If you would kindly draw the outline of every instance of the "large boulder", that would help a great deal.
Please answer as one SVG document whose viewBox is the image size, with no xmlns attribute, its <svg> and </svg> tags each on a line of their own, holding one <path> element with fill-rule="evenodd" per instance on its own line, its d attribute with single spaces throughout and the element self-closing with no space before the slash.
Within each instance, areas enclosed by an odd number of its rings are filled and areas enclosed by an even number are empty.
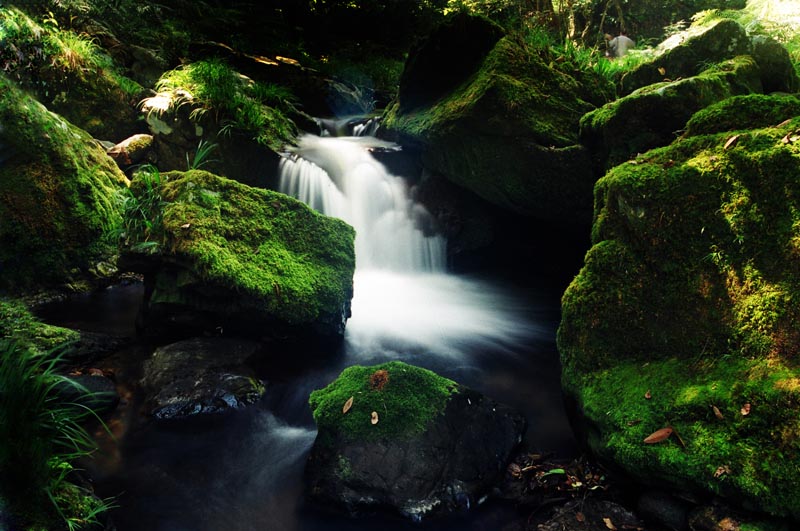
<svg viewBox="0 0 800 531">
<path fill-rule="evenodd" d="M 98 264 L 108 260 L 117 250 L 108 237 L 121 222 L 119 194 L 126 186 L 127 179 L 99 145 L 86 133 L 44 107 L 18 88 L 4 76 L 0 75 L 0 197 L 0 289 L 6 290 L 72 284 L 102 276 Z"/>
<path fill-rule="evenodd" d="M 638 480 L 662 489 L 727 498 L 732 505 L 800 519 L 800 489 L 796 480 L 800 446 L 800 371 L 796 362 L 800 346 L 800 266 L 800 118 L 795 117 L 776 127 L 689 137 L 612 169 L 596 186 L 593 245 L 580 272 L 563 296 L 558 342 L 563 368 L 562 381 L 579 433 L 594 453 Z"/>
<path fill-rule="evenodd" d="M 718 63 L 740 55 L 748 55 L 752 53 L 751 41 L 745 29 L 738 23 L 729 19 L 718 19 L 694 24 L 690 28 L 667 39 L 656 48 L 656 57 L 639 65 L 623 76 L 620 82 L 621 94 L 628 94 L 642 87 L 667 80 L 675 80 L 696 75 L 706 69 L 708 65 Z"/>
<path fill-rule="evenodd" d="M 258 342 L 220 338 L 193 338 L 157 348 L 151 357 L 144 364 L 144 372 L 141 383 L 145 391 L 149 414 L 160 420 L 178 420 L 214 416 L 241 409 L 258 401 L 264 393 L 265 387 L 247 363 L 257 356 L 261 348 Z"/>
<path fill-rule="evenodd" d="M 386 509 L 417 520 L 427 515 L 468 508 L 479 502 L 502 477 L 513 450 L 521 440 L 525 425 L 525 419 L 510 408 L 426 370 L 396 361 L 370 367 L 354 366 L 347 369 L 327 387 L 311 393 L 310 402 L 319 431 L 305 468 L 309 495 L 316 502 L 335 510 L 352 514 Z"/>
<path fill-rule="evenodd" d="M 762 35 L 757 35 L 752 37 L 752 55 L 757 62 L 762 72 L 762 83 L 765 93 L 778 92 L 786 92 L 793 93 L 800 90 L 800 79 L 787 49 L 773 38 Z"/>
<path fill-rule="evenodd" d="M 138 229 L 131 217 L 127 218 L 128 246 L 120 261 L 122 266 L 145 274 L 146 298 L 142 324 L 149 334 L 237 333 L 255 337 L 338 338 L 343 334 L 345 322 L 350 315 L 354 266 L 354 230 L 343 221 L 321 215 L 295 199 L 276 192 L 255 188 L 199 170 L 161 174 L 143 173 L 132 182 L 132 190 L 141 205 L 156 194 L 156 208 L 144 229 Z"/>
<path fill-rule="evenodd" d="M 611 96 L 610 86 L 600 79 L 583 79 L 581 72 L 567 70 L 551 57 L 548 50 L 535 48 L 513 36 L 497 39 L 489 22 L 477 20 L 471 26 L 489 25 L 483 30 L 472 29 L 472 34 L 480 35 L 483 46 L 469 46 L 463 59 L 458 52 L 444 53 L 451 47 L 422 46 L 409 59 L 402 77 L 397 101 L 388 111 L 383 125 L 399 136 L 402 144 L 421 149 L 422 165 L 431 173 L 441 175 L 489 202 L 515 214 L 573 223 L 589 220 L 591 190 L 594 181 L 587 152 L 578 142 L 578 122 L 581 116 Z M 465 35 L 456 31 L 462 24 L 454 24 L 447 34 L 437 34 L 435 42 L 464 41 Z M 429 86 L 433 71 L 438 69 L 447 74 L 446 79 Z M 489 50 L 483 57 L 479 52 Z"/>
<path fill-rule="evenodd" d="M 580 122 L 580 138 L 591 152 L 595 170 L 600 176 L 609 168 L 652 148 L 670 144 L 694 113 L 707 106 L 735 95 L 761 92 L 760 71 L 751 56 L 741 56 L 716 65 L 698 75 L 676 81 L 657 83 L 640 89 L 585 115 Z"/>
</svg>

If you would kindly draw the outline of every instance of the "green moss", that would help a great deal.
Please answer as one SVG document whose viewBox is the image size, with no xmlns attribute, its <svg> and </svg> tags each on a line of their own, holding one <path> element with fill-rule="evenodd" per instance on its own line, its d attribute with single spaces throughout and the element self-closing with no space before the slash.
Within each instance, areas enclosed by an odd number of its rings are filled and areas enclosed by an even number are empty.
<svg viewBox="0 0 800 531">
<path fill-rule="evenodd" d="M 156 85 L 161 97 L 168 97 L 171 107 L 176 108 L 186 104 L 193 105 L 192 117 L 198 122 L 209 113 L 213 114 L 217 126 L 225 133 L 238 132 L 249 136 L 261 144 L 278 151 L 295 139 L 297 130 L 293 122 L 286 117 L 285 113 L 295 112 L 292 94 L 281 87 L 256 82 L 238 73 L 220 59 L 190 63 L 164 74 Z"/>
<path fill-rule="evenodd" d="M 424 431 L 431 421 L 443 411 L 450 396 L 457 388 L 457 384 L 430 371 L 396 361 L 373 366 L 352 366 L 345 369 L 337 379 L 326 387 L 311 393 L 309 400 L 319 431 L 350 440 L 372 440 L 405 437 Z M 370 377 L 378 371 L 387 371 L 389 380 L 382 387 L 375 387 Z M 343 407 L 350 397 L 354 397 L 352 407 L 347 413 L 343 413 Z M 371 413 L 377 412 L 379 420 L 377 424 L 371 424 Z"/>
<path fill-rule="evenodd" d="M 87 271 L 96 262 L 108 258 L 115 250 L 103 236 L 115 230 L 121 219 L 115 193 L 127 184 L 127 179 L 93 139 L 25 94 L 6 78 L 0 75 L 0 138 L 6 158 L 0 170 L 0 270 L 0 289 L 16 289 L 69 282 L 88 275 Z"/>
<path fill-rule="evenodd" d="M 796 362 L 800 349 L 800 268 L 800 147 L 790 139 L 800 124 L 798 117 L 781 126 L 740 132 L 733 142 L 731 133 L 689 137 L 612 169 L 596 186 L 593 243 L 582 269 L 562 298 L 562 321 L 558 334 L 565 391 L 574 398 L 586 417 L 591 448 L 641 480 L 677 489 L 719 494 L 745 506 L 781 516 L 800 517 L 800 494 L 791 478 L 797 474 L 800 428 L 796 415 L 800 404 L 800 370 Z M 645 436 L 667 425 L 674 427 L 686 445 L 685 449 L 676 437 L 654 446 L 642 443 Z M 739 412 L 746 402 L 753 406 L 749 416 Z M 725 419 L 718 419 L 711 406 L 718 407 Z M 719 467 L 731 470 L 714 477 Z"/>
<path fill-rule="evenodd" d="M 21 348 L 34 352 L 48 352 L 65 343 L 78 340 L 81 335 L 76 331 L 43 323 L 33 316 L 31 312 L 23 302 L 17 300 L 0 298 L 0 339 L 14 340 Z"/>
<path fill-rule="evenodd" d="M 120 141 L 136 132 L 137 113 L 135 105 L 144 89 L 135 82 L 124 76 L 109 57 L 88 36 L 66 29 L 61 29 L 51 18 L 44 23 L 38 22 L 16 8 L 0 8 L 0 42 L 13 42 L 13 46 L 0 46 L 0 66 L 7 76 L 35 94 L 37 99 L 95 137 Z"/>
<path fill-rule="evenodd" d="M 676 132 L 682 129 L 694 113 L 712 104 L 736 95 L 762 91 L 758 67 L 750 56 L 741 56 L 708 68 L 698 75 L 672 82 L 657 83 L 643 88 L 583 116 L 580 121 L 580 135 L 582 140 L 592 151 L 600 170 L 604 171 L 638 154 L 653 148 L 670 144 L 675 138 Z"/>
<path fill-rule="evenodd" d="M 701 110 L 693 115 L 686 125 L 686 136 L 691 136 L 764 127 L 777 125 L 792 117 L 800 115 L 800 99 L 793 95 L 776 94 L 772 95 L 748 94 L 729 98 Z"/>
<path fill-rule="evenodd" d="M 324 315 L 335 315 L 352 294 L 352 277 L 354 268 L 353 229 L 340 220 L 321 215 L 295 199 L 275 192 L 255 188 L 199 170 L 164 174 L 160 190 L 163 201 L 163 232 L 158 241 L 163 252 L 179 261 L 188 261 L 193 265 L 180 276 L 165 282 L 162 287 L 173 289 L 183 286 L 208 284 L 231 288 L 261 301 L 261 310 L 290 323 L 310 322 Z M 156 290 L 153 302 L 171 302 L 170 297 L 184 297 L 179 292 Z"/>
</svg>

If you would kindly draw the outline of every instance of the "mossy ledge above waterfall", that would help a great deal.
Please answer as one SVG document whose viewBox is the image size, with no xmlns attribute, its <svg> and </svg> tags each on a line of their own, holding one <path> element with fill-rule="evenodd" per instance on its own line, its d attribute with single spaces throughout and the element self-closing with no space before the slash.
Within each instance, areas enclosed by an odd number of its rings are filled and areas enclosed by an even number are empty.
<svg viewBox="0 0 800 531">
<path fill-rule="evenodd" d="M 564 295 L 558 341 L 563 366 L 562 385 L 574 409 L 576 423 L 593 452 L 641 481 L 662 488 L 727 498 L 733 505 L 800 519 L 800 492 L 796 479 L 800 448 L 800 372 L 798 368 L 800 299 L 800 118 L 795 117 L 779 126 L 689 137 L 614 168 L 596 184 L 593 244 L 583 268 Z M 645 437 L 669 425 L 675 435 L 657 444 L 644 444 Z"/>
<path fill-rule="evenodd" d="M 105 237 L 119 225 L 121 218 L 117 195 L 126 185 L 127 179 L 99 145 L 86 133 L 47 109 L 21 90 L 4 76 L 0 74 L 0 289 L 12 291 L 69 285 L 74 287 L 103 274 L 98 270 L 106 270 L 99 263 L 109 260 L 117 248 Z"/>
<path fill-rule="evenodd" d="M 149 242 L 134 242 L 122 256 L 122 266 L 145 273 L 149 299 L 146 310 L 145 328 L 154 333 L 206 330 L 255 336 L 341 335 L 350 310 L 354 265 L 354 230 L 340 220 L 321 215 L 295 199 L 276 192 L 251 187 L 204 171 L 195 170 L 186 172 L 171 172 L 154 177 L 145 173 L 133 181 L 132 188 L 139 198 L 156 188 L 161 200 L 160 223 L 148 235 Z"/>
<path fill-rule="evenodd" d="M 606 79 L 560 65 L 546 48 L 538 48 L 521 37 L 510 35 L 499 38 L 472 70 L 456 72 L 460 77 L 446 93 L 413 106 L 403 102 L 423 90 L 406 81 L 411 78 L 422 84 L 425 78 L 453 69 L 447 64 L 453 59 L 442 54 L 437 43 L 470 38 L 445 26 L 411 55 L 403 75 L 397 101 L 387 110 L 384 125 L 400 137 L 402 143 L 421 147 L 424 167 L 502 208 L 517 214 L 567 222 L 588 222 L 593 178 L 586 149 L 578 145 L 578 123 L 581 116 L 611 98 L 614 90 Z M 416 72 L 420 65 L 427 65 L 428 72 Z"/>
</svg>

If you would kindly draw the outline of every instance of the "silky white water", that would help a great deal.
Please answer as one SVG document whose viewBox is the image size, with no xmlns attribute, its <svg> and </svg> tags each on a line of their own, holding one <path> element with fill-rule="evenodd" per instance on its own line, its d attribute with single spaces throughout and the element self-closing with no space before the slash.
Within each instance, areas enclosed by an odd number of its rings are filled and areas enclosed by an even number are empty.
<svg viewBox="0 0 800 531">
<path fill-rule="evenodd" d="M 356 268 L 352 316 L 347 325 L 346 338 L 350 347 L 365 356 L 383 349 L 386 343 L 423 347 L 432 354 L 459 356 L 465 346 L 484 345 L 510 352 L 533 337 L 540 337 L 541 329 L 531 319 L 531 311 L 519 297 L 487 282 L 472 278 L 448 274 L 446 270 L 446 239 L 436 232 L 433 218 L 424 207 L 412 199 L 405 180 L 388 172 L 385 166 L 372 156 L 371 149 L 399 149 L 396 145 L 370 136 L 335 137 L 303 135 L 290 156 L 280 163 L 280 191 L 296 197 L 322 213 L 344 219 L 356 229 Z"/>
</svg>

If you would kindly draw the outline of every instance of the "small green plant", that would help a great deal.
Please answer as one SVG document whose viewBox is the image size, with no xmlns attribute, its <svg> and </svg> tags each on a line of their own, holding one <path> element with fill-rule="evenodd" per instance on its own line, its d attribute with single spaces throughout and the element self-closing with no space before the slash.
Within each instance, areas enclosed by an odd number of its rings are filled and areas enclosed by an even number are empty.
<svg viewBox="0 0 800 531">
<path fill-rule="evenodd" d="M 82 424 L 95 416 L 92 410 L 81 404 L 63 400 L 65 388 L 72 388 L 84 397 L 90 395 L 86 389 L 72 380 L 59 374 L 57 370 L 71 344 L 65 344 L 47 353 L 39 353 L 21 348 L 17 343 L 4 339 L 0 343 L 0 472 L 4 479 L 0 496 L 8 501 L 12 512 L 31 520 L 34 526 L 51 527 L 45 523 L 55 518 L 62 520 L 70 531 L 98 522 L 96 517 L 111 506 L 111 500 L 98 500 L 88 491 L 72 482 L 74 461 L 91 455 L 96 445 Z"/>
<path fill-rule="evenodd" d="M 151 165 L 144 165 L 135 174 L 131 187 L 125 189 L 121 194 L 123 218 L 119 237 L 124 245 L 128 245 L 140 250 L 151 249 L 157 246 L 157 242 L 152 240 L 161 234 L 163 227 L 163 210 L 166 203 L 161 196 L 162 177 L 158 169 Z"/>
<path fill-rule="evenodd" d="M 194 156 L 190 159 L 189 153 L 186 154 L 187 170 L 193 170 L 200 169 L 205 165 L 216 161 L 216 159 L 209 159 L 211 153 L 219 146 L 215 143 L 211 143 L 202 139 L 199 143 L 197 148 L 194 153 Z"/>
</svg>

